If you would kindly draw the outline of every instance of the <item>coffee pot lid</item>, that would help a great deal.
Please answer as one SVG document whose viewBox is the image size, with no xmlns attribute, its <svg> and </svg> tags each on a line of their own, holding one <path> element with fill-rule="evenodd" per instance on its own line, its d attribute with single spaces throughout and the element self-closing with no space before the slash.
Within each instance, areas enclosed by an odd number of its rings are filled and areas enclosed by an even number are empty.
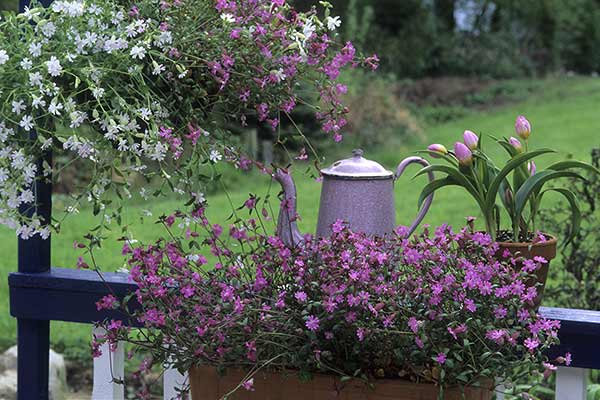
<svg viewBox="0 0 600 400">
<path fill-rule="evenodd" d="M 387 179 L 392 177 L 394 174 L 375 161 L 369 160 L 363 157 L 363 150 L 359 149 L 352 150 L 353 157 L 341 160 L 335 162 L 328 168 L 321 170 L 323 175 L 348 179 Z"/>
</svg>

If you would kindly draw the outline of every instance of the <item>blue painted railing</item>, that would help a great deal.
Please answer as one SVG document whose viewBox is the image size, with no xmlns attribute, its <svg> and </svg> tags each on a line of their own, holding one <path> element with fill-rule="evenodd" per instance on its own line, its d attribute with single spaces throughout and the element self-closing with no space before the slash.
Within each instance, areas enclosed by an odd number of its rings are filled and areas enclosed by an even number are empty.
<svg viewBox="0 0 600 400">
<path fill-rule="evenodd" d="M 82 323 L 92 323 L 109 318 L 125 319 L 124 315 L 117 311 L 98 311 L 95 303 L 104 295 L 112 293 L 121 298 L 135 290 L 135 285 L 130 283 L 126 274 L 114 273 L 104 273 L 102 279 L 93 271 L 58 268 L 51 268 L 51 239 L 43 240 L 37 236 L 28 240 L 18 240 L 18 272 L 12 273 L 8 277 L 10 292 L 10 314 L 17 319 L 18 349 L 18 400 L 48 399 L 48 368 L 50 321 L 62 321 Z M 543 316 L 561 321 L 560 338 L 561 344 L 552 349 L 550 356 L 562 355 L 568 350 L 573 356 L 573 367 L 600 369 L 600 312 L 570 309 L 541 307 L 540 312 Z M 36 211 L 46 222 L 50 221 L 52 202 L 52 184 L 41 180 L 33 186 L 36 199 Z M 20 12 L 29 4 L 29 0 L 20 0 Z M 34 209 L 22 209 L 23 214 L 33 215 Z M 38 160 L 38 171 L 43 171 L 42 160 Z M 53 0 L 40 0 L 47 7 Z M 51 165 L 51 154 L 47 154 L 45 160 Z M 35 133 L 30 138 L 35 141 Z M 135 325 L 135 321 L 125 321 Z"/>
</svg>

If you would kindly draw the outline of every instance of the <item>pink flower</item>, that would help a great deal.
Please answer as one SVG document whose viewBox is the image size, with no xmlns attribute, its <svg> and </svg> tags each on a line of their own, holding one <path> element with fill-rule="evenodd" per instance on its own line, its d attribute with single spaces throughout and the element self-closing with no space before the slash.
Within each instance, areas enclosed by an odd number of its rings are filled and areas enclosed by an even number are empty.
<svg viewBox="0 0 600 400">
<path fill-rule="evenodd" d="M 408 324 L 413 333 L 417 333 L 419 328 L 422 324 L 422 321 L 418 321 L 415 317 L 411 317 L 408 321 Z"/>
<path fill-rule="evenodd" d="M 515 149 L 519 152 L 521 152 L 523 148 L 521 142 L 516 138 L 511 136 L 509 139 L 509 144 Z"/>
<path fill-rule="evenodd" d="M 320 322 L 319 318 L 313 315 L 309 315 L 305 324 L 307 328 L 311 331 L 315 331 L 319 329 L 320 323 Z"/>
<path fill-rule="evenodd" d="M 253 391 L 255 390 L 254 385 L 254 378 L 252 378 L 247 380 L 242 383 L 242 388 L 246 390 L 247 391 Z"/>
<path fill-rule="evenodd" d="M 477 149 L 479 141 L 479 139 L 477 135 L 473 132 L 469 130 L 465 130 L 463 134 L 463 141 L 466 146 L 470 149 L 473 150 Z"/>
<path fill-rule="evenodd" d="M 302 291 L 295 293 L 295 295 L 294 296 L 298 302 L 304 302 L 307 300 L 307 296 L 305 292 L 303 291 Z"/>
<path fill-rule="evenodd" d="M 430 155 L 434 158 L 440 158 L 440 156 L 436 154 L 444 155 L 449 153 L 448 152 L 448 151 L 444 145 L 440 144 L 432 144 L 427 147 L 427 150 L 431 151 Z"/>
<path fill-rule="evenodd" d="M 440 365 L 443 365 L 445 362 L 447 358 L 446 354 L 442 352 L 440 352 L 435 359 Z"/>
<path fill-rule="evenodd" d="M 538 339 L 532 338 L 526 338 L 524 342 L 524 346 L 531 352 L 536 349 L 539 345 L 540 343 Z"/>
<path fill-rule="evenodd" d="M 522 115 L 520 115 L 516 118 L 515 125 L 515 131 L 519 137 L 520 137 L 524 140 L 527 140 L 530 135 L 531 131 L 531 125 L 529 121 Z"/>
<path fill-rule="evenodd" d="M 460 142 L 456 142 L 454 146 L 454 152 L 456 157 L 461 165 L 465 166 L 469 166 L 472 164 L 473 158 L 471 150 L 464 144 Z"/>
</svg>

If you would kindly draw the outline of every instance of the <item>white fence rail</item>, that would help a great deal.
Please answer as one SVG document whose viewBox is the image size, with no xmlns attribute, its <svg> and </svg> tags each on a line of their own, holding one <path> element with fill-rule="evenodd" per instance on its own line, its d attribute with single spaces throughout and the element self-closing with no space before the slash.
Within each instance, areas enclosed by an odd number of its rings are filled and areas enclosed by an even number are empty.
<svg viewBox="0 0 600 400">
<path fill-rule="evenodd" d="M 93 372 L 93 383 L 92 400 L 123 400 L 125 391 L 124 386 L 124 368 L 125 360 L 124 347 L 120 342 L 115 351 L 111 352 L 107 343 L 101 346 L 102 355 L 94 359 Z M 186 385 L 187 376 L 180 373 L 174 369 L 166 369 L 163 375 L 163 400 L 173 400 L 178 399 L 178 395 L 177 388 L 181 388 Z M 105 334 L 104 328 L 93 328 L 93 335 L 97 336 L 101 336 Z"/>
</svg>

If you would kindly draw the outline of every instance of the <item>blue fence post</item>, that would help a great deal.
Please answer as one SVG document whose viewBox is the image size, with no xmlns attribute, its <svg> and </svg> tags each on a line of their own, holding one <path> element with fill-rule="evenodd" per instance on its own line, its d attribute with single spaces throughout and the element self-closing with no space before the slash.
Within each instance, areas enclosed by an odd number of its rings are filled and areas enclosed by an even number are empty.
<svg viewBox="0 0 600 400">
<path fill-rule="evenodd" d="M 49 364 L 50 320 L 37 320 L 18 318 L 17 323 L 18 363 L 17 371 L 18 375 L 17 392 L 18 400 L 27 400 L 38 399 L 45 400 L 49 398 L 48 386 Z M 50 269 L 51 257 L 51 243 L 50 238 L 44 240 L 38 235 L 27 240 L 18 239 L 18 272 L 37 273 L 45 272 Z M 52 183 L 38 180 L 33 185 L 36 207 L 23 207 L 20 211 L 24 214 L 30 216 L 35 212 L 42 218 L 44 223 L 50 223 L 52 202 L 51 204 Z M 38 174 L 42 174 L 44 160 L 52 166 L 51 153 L 36 161 Z M 19 12 L 23 12 L 30 0 L 19 0 Z M 31 133 L 30 140 L 36 140 L 36 133 Z M 43 6 L 48 6 L 52 1 L 42 1 Z"/>
</svg>

